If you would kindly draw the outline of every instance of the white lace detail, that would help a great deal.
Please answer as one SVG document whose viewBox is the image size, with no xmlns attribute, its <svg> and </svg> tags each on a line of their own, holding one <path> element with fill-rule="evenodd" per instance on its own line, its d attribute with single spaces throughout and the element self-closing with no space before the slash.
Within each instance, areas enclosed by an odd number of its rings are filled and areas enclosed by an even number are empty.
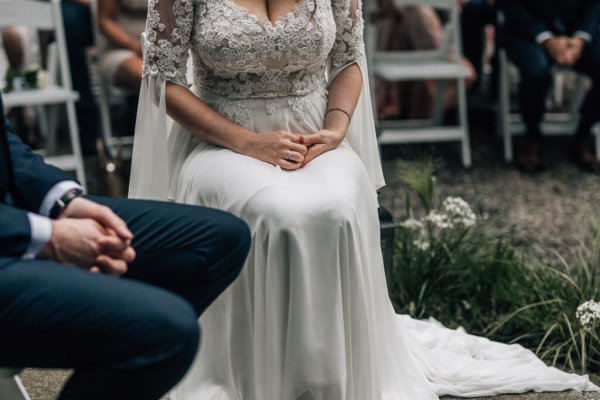
<svg viewBox="0 0 600 400">
<path fill-rule="evenodd" d="M 327 87 L 327 67 L 339 68 L 356 61 L 364 54 L 362 34 L 363 24 L 359 0 L 299 0 L 293 9 L 274 23 L 258 18 L 232 0 L 150 0 L 146 32 L 147 40 L 145 53 L 144 74 L 181 84 L 186 86 L 185 73 L 187 53 L 191 46 L 194 63 L 194 84 L 200 88 L 200 95 L 217 96 L 235 100 L 254 99 L 258 98 L 271 99 L 288 96 L 294 97 L 289 103 L 296 118 L 301 120 L 303 112 L 303 97 Z M 233 101 L 222 111 L 224 116 L 241 124 L 249 118 L 248 108 L 242 101 Z M 266 101 L 267 111 L 274 112 L 272 104 Z"/>
<path fill-rule="evenodd" d="M 144 54 L 143 76 L 150 75 L 182 85 L 187 87 L 186 72 L 186 64 L 188 53 L 190 35 L 194 21 L 193 14 L 194 8 L 191 0 L 177 0 L 173 1 L 155 0 L 148 0 L 148 13 L 146 25 L 146 40 Z M 163 7 L 163 2 L 165 6 L 172 5 L 171 9 Z"/>
</svg>

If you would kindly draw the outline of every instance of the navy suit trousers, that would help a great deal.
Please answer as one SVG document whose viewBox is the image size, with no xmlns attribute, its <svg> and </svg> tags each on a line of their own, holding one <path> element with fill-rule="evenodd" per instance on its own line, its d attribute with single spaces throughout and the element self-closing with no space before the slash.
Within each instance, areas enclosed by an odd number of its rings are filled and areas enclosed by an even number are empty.
<svg viewBox="0 0 600 400">
<path fill-rule="evenodd" d="M 95 274 L 73 267 L 50 261 L 15 259 L 0 269 L 0 366 L 74 368 L 75 372 L 64 388 L 59 399 L 158 399 L 182 378 L 195 356 L 199 339 L 197 318 L 206 308 L 237 276 L 248 252 L 250 239 L 247 226 L 240 220 L 221 211 L 198 207 L 147 201 L 100 198 L 91 199 L 108 206 L 124 219 L 135 236 L 133 243 L 137 256 L 124 277 L 118 278 Z"/>
</svg>

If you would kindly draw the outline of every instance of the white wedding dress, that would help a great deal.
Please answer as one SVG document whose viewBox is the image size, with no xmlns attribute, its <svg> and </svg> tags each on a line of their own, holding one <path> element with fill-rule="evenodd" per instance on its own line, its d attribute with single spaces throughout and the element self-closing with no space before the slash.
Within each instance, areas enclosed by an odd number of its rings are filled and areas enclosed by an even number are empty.
<svg viewBox="0 0 600 400">
<path fill-rule="evenodd" d="M 194 366 L 171 397 L 182 400 L 427 400 L 443 394 L 475 396 L 528 391 L 596 390 L 587 378 L 550 368 L 521 346 L 509 346 L 444 328 L 433 321 L 418 321 L 395 314 L 388 297 L 379 242 L 376 190 L 384 184 L 375 138 L 362 40 L 363 25 L 359 0 L 300 0 L 290 13 L 273 24 L 256 18 L 231 0 L 150 0 L 143 81 L 136 131 L 131 187 L 131 196 L 203 205 L 226 210 L 244 219 L 251 228 L 254 242 L 242 274 L 201 317 L 202 344 Z M 168 120 L 165 109 L 165 81 L 187 86 L 185 65 L 190 49 L 194 61 L 194 93 L 223 116 L 258 133 L 279 130 L 310 134 L 322 128 L 327 100 L 327 85 L 345 67 L 357 62 L 363 74 L 363 91 L 346 139 L 338 149 L 325 153 L 293 173 L 192 137 L 183 127 L 173 122 L 167 139 Z"/>
</svg>

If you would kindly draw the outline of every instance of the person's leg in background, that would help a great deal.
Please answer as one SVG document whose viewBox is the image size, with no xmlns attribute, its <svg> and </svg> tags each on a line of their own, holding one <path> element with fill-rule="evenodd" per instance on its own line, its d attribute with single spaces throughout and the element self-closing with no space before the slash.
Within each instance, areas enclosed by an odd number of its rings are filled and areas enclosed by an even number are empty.
<svg viewBox="0 0 600 400">
<path fill-rule="evenodd" d="M 75 372 L 64 388 L 59 398 L 63 400 L 98 399 L 131 400 L 157 400 L 181 379 L 191 364 L 196 353 L 199 337 L 196 313 L 185 300 L 165 290 L 135 281 L 96 274 L 50 261 L 30 260 L 16 260 L 0 268 L 0 352 L 2 365 L 10 367 L 75 368 Z"/>
<path fill-rule="evenodd" d="M 600 120 L 600 44 L 596 42 L 590 45 L 586 45 L 578 62 L 574 65 L 574 69 L 588 76 L 592 81 L 592 85 L 582 106 L 580 124 L 574 138 L 573 151 L 575 160 L 579 166 L 586 170 L 590 170 L 595 171 L 599 169 L 598 154 L 594 155 L 589 143 L 590 139 L 592 126 Z"/>
<path fill-rule="evenodd" d="M 544 167 L 540 156 L 541 136 L 541 121 L 546 109 L 546 103 L 547 94 L 552 82 L 551 62 L 544 49 L 537 44 L 531 41 L 518 39 L 506 45 L 506 50 L 509 57 L 519 70 L 521 75 L 519 90 L 519 101 L 520 111 L 526 126 L 527 138 L 527 143 L 517 156 L 517 165 L 521 168 L 528 171 L 534 171 Z"/>
<path fill-rule="evenodd" d="M 478 78 L 470 89 L 475 89 L 479 87 L 483 71 L 484 54 L 486 49 L 486 26 L 491 25 L 496 26 L 496 9 L 494 0 L 468 0 L 463 6 L 461 14 L 461 30 L 463 54 L 470 62 L 475 70 Z M 492 75 L 492 86 L 496 83 Z M 495 64 L 494 59 L 491 64 Z"/>
<path fill-rule="evenodd" d="M 87 48 L 93 45 L 93 29 L 90 6 L 88 2 L 75 0 L 63 0 L 61 4 L 63 15 L 72 80 L 74 90 L 78 92 L 80 97 L 76 105 L 82 150 L 85 155 L 96 154 L 96 140 L 98 136 L 98 111 L 95 98 L 93 94 L 87 59 Z"/>
</svg>

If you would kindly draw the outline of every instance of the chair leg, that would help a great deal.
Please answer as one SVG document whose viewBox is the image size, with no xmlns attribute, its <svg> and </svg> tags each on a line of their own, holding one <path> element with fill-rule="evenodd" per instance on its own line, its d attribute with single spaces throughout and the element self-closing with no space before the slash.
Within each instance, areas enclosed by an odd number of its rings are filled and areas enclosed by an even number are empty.
<svg viewBox="0 0 600 400">
<path fill-rule="evenodd" d="M 105 147 L 108 151 L 111 158 L 116 158 L 116 150 L 115 141 L 112 132 L 112 128 L 110 116 L 110 108 L 109 106 L 106 87 L 104 86 L 104 82 L 100 82 L 97 88 L 98 92 L 97 95 L 99 107 L 101 124 L 102 134 Z"/>
<path fill-rule="evenodd" d="M 12 376 L 0 376 L 0 399 L 13 400 L 31 400 L 27 393 L 21 381 L 17 375 Z"/>
<path fill-rule="evenodd" d="M 595 143 L 596 157 L 600 157 L 600 123 L 596 123 L 592 130 L 595 137 Z"/>
<path fill-rule="evenodd" d="M 76 167 L 76 172 L 77 178 L 83 187 L 86 187 L 86 180 L 85 175 L 80 141 L 79 137 L 79 133 L 76 116 L 75 106 L 73 101 L 69 101 L 67 104 L 67 113 L 70 136 L 71 143 L 72 149 L 72 153 L 75 159 Z"/>
<path fill-rule="evenodd" d="M 470 167 L 472 163 L 470 145 L 470 136 L 468 119 L 467 114 L 466 88 L 464 79 L 458 79 L 457 81 L 458 93 L 459 123 L 463 133 L 463 137 L 461 141 L 462 153 L 462 159 L 464 167 Z"/>
<path fill-rule="evenodd" d="M 513 157 L 512 138 L 512 134 L 510 124 L 510 90 L 509 86 L 506 53 L 502 48 L 499 55 L 500 60 L 499 62 L 500 66 L 499 77 L 499 101 L 498 108 L 497 123 L 503 140 L 504 154 L 505 161 L 508 163 L 512 162 Z"/>
</svg>

